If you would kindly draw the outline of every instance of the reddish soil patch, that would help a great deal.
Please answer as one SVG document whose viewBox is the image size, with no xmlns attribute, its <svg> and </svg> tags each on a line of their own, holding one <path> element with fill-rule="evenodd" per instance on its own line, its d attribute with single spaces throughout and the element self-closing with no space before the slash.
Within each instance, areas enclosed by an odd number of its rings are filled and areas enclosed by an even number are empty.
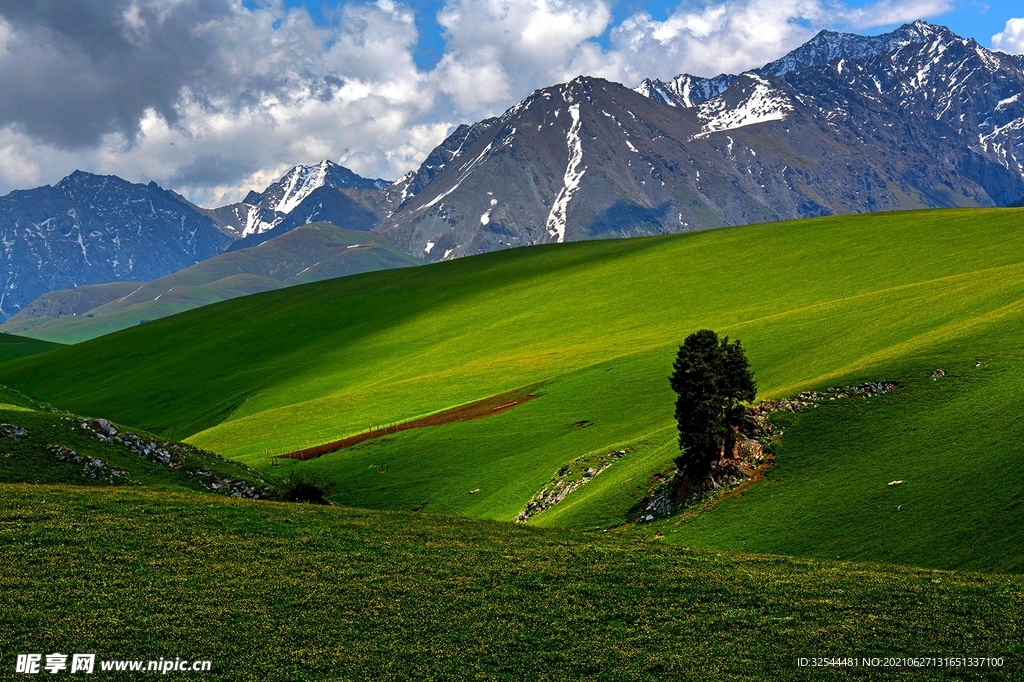
<svg viewBox="0 0 1024 682">
<path fill-rule="evenodd" d="M 328 443 L 283 454 L 280 457 L 304 460 L 312 459 L 333 452 L 344 449 L 365 441 L 406 430 L 438 425 L 459 421 L 468 421 L 482 418 L 510 410 L 539 396 L 534 394 L 544 383 L 543 382 L 486 398 L 417 419 L 370 430 L 366 432 Z"/>
</svg>

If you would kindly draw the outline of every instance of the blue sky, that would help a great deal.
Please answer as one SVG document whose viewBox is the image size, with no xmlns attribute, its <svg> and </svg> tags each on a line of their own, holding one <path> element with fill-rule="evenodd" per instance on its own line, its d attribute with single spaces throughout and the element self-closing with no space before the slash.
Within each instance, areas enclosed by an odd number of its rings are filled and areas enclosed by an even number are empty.
<svg viewBox="0 0 1024 682">
<path fill-rule="evenodd" d="M 987 46 L 1024 54 L 1024 2 L 991 0 L 313 0 L 101 0 L 69 3 L 0 0 L 0 183 L 0 193 L 54 183 L 75 169 L 115 174 L 135 182 L 154 181 L 208 207 L 238 201 L 251 189 L 261 190 L 293 166 L 331 159 L 366 177 L 394 179 L 417 166 L 457 126 L 499 114 L 536 90 L 586 73 L 635 87 L 645 77 L 669 79 L 683 72 L 703 76 L 745 71 L 775 60 L 825 28 L 873 35 L 922 17 Z"/>
</svg>

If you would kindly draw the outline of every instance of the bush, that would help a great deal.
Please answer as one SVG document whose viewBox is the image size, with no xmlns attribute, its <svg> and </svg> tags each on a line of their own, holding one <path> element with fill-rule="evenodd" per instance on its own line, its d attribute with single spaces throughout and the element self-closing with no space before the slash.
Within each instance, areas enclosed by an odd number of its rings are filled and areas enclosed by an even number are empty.
<svg viewBox="0 0 1024 682">
<path fill-rule="evenodd" d="M 299 471 L 292 469 L 282 488 L 281 500 L 301 503 L 328 504 L 326 498 L 335 488 L 335 482 L 322 474 L 306 471 Z"/>
</svg>

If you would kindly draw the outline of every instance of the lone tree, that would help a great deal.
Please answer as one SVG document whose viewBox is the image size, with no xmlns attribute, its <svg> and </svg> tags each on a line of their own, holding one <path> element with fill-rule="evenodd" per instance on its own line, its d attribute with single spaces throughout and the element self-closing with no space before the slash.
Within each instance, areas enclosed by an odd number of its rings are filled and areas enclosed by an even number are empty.
<svg viewBox="0 0 1024 682">
<path fill-rule="evenodd" d="M 699 485 L 711 475 L 713 463 L 722 458 L 725 452 L 731 451 L 735 436 L 734 428 L 740 425 L 743 412 L 741 401 L 753 401 L 756 396 L 756 383 L 739 340 L 730 343 L 727 336 L 720 340 L 715 331 L 704 329 L 689 335 L 680 347 L 669 378 L 671 386 L 678 396 L 675 407 L 681 453 L 675 460 L 680 476 L 679 484 Z"/>
</svg>

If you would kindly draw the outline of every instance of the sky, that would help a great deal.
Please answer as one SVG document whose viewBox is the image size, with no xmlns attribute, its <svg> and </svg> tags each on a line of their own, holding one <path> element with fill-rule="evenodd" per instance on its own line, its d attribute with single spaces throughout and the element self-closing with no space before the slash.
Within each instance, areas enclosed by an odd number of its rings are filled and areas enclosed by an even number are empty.
<svg viewBox="0 0 1024 682">
<path fill-rule="evenodd" d="M 251 189 L 261 190 L 293 166 L 329 158 L 364 176 L 392 180 L 413 169 L 458 125 L 499 114 L 535 90 L 582 74 L 603 77 L 634 87 L 645 77 L 668 79 L 681 73 L 710 76 L 758 67 L 799 46 L 823 28 L 875 35 L 920 18 L 944 26 L 989 48 L 1024 54 L 1024 4 L 1014 0 L 83 0 L 61 4 L 46 0 L 0 0 L 0 194 L 55 183 L 75 169 L 120 176 L 135 183 L 154 181 L 208 208 L 238 201 Z"/>
</svg>

